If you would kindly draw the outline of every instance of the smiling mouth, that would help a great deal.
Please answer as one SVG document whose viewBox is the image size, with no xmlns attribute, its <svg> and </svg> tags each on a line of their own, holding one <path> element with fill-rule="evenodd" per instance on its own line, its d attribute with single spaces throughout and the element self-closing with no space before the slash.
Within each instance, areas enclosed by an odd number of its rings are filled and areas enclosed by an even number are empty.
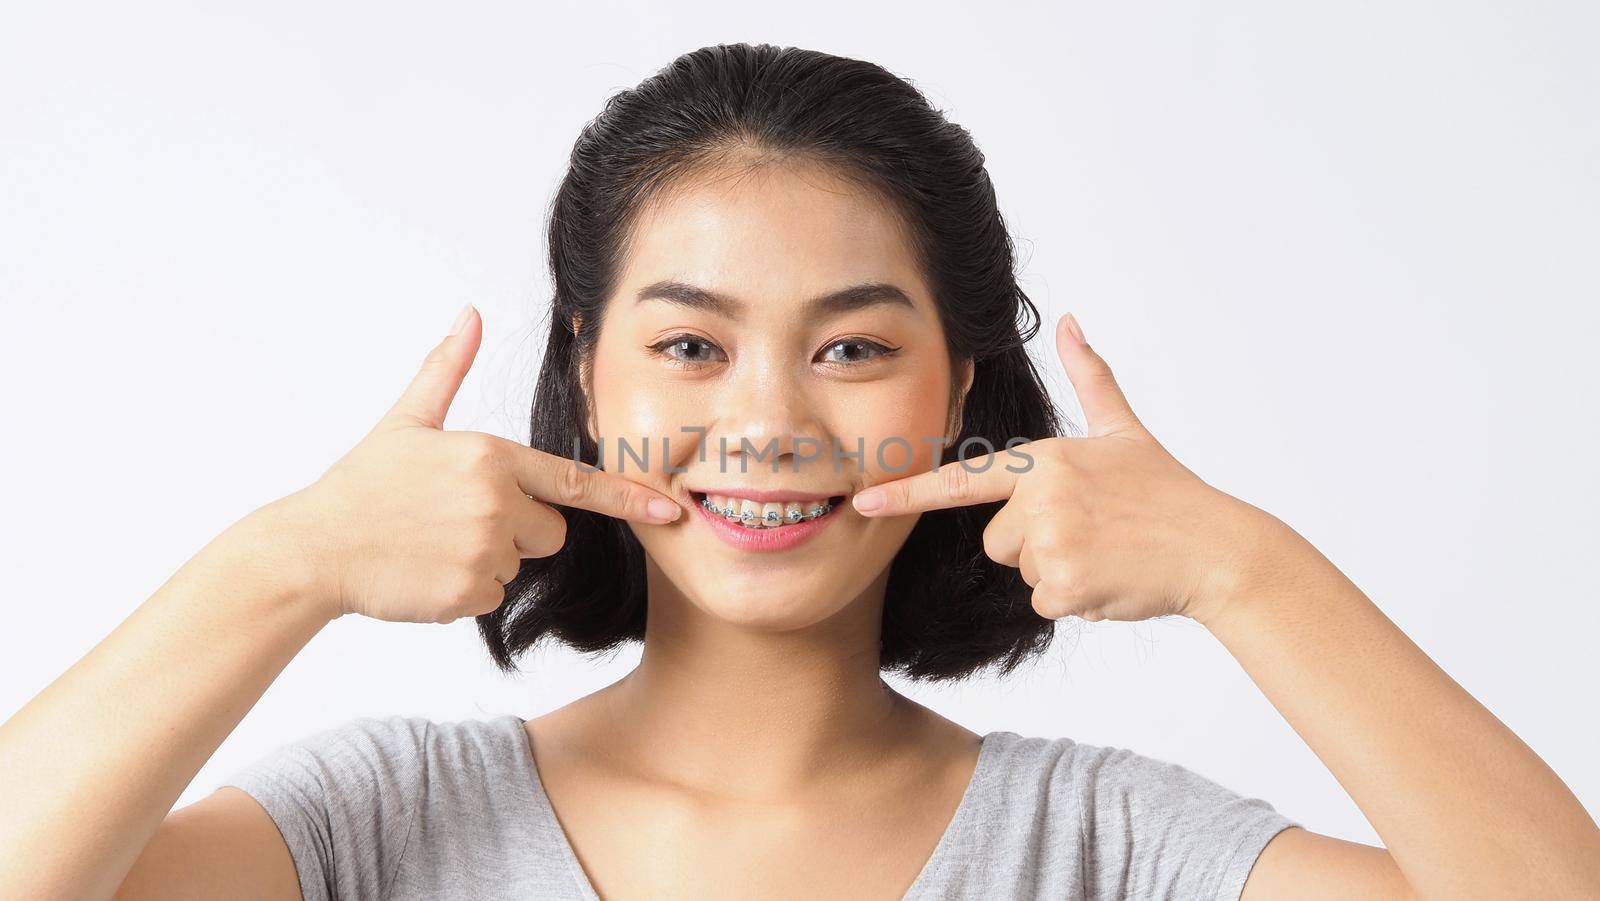
<svg viewBox="0 0 1600 901">
<path fill-rule="evenodd" d="M 845 500 L 845 495 L 835 495 L 822 500 L 779 502 L 760 502 L 737 497 L 690 491 L 691 497 L 708 513 L 745 528 L 759 531 L 785 528 L 830 516 Z"/>
</svg>

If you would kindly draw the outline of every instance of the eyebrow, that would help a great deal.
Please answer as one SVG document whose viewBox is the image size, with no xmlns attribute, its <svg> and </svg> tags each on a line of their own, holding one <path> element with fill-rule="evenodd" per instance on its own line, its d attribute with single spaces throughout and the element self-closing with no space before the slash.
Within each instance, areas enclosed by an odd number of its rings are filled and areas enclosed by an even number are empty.
<svg viewBox="0 0 1600 901">
<path fill-rule="evenodd" d="M 803 303 L 807 312 L 823 315 L 834 315 L 880 304 L 900 305 L 914 311 L 916 307 L 906 292 L 893 284 L 874 282 L 857 285 L 811 298 Z M 738 320 L 747 308 L 745 304 L 730 295 L 672 280 L 662 280 L 646 286 L 638 292 L 636 303 L 652 300 L 660 300 Z"/>
</svg>

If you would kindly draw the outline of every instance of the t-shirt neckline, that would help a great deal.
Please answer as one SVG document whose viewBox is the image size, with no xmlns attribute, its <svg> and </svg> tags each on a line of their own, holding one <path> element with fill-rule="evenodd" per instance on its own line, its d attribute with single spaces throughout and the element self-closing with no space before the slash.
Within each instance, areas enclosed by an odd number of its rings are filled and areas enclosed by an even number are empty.
<svg viewBox="0 0 1600 901">
<path fill-rule="evenodd" d="M 507 718 L 512 721 L 521 737 L 522 761 L 530 778 L 521 783 L 531 796 L 539 830 L 557 846 L 570 876 L 586 901 L 599 901 L 599 896 L 582 867 L 544 789 L 524 720 L 516 715 Z M 982 736 L 975 768 L 955 811 L 935 847 L 902 898 L 910 899 L 943 863 L 943 858 L 952 853 L 977 803 L 976 799 L 988 789 L 992 777 L 994 750 L 998 745 L 1001 732 L 989 732 Z"/>
</svg>

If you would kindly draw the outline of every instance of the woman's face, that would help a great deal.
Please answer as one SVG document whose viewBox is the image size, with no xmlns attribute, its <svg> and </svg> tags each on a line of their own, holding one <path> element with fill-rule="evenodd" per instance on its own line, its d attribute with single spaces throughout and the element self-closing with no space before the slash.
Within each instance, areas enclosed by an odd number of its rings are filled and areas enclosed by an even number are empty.
<svg viewBox="0 0 1600 901">
<path fill-rule="evenodd" d="M 592 433 L 602 441 L 603 467 L 679 498 L 687 508 L 680 520 L 664 525 L 629 523 L 649 556 L 653 590 L 667 588 L 719 620 L 770 628 L 796 628 L 823 620 L 882 584 L 878 582 L 915 523 L 915 517 L 869 519 L 854 512 L 848 498 L 868 485 L 931 469 L 946 436 L 955 436 L 949 403 L 952 373 L 937 311 L 897 217 L 867 193 L 814 164 L 784 163 L 749 172 L 720 170 L 697 177 L 645 209 L 616 291 L 609 299 L 592 365 Z M 783 522 L 757 531 L 701 507 L 708 496 L 740 520 L 747 509 L 757 522 Z M 823 301 L 817 299 L 864 285 L 891 286 Z M 812 509 L 831 496 L 832 511 L 812 520 Z M 645 466 L 619 448 L 623 440 Z"/>
</svg>

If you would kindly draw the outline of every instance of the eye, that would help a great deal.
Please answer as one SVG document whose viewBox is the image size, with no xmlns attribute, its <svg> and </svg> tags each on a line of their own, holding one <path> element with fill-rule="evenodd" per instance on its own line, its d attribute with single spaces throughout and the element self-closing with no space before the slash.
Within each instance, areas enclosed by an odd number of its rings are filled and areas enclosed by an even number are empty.
<svg viewBox="0 0 1600 901">
<path fill-rule="evenodd" d="M 834 365 L 858 365 L 878 358 L 887 357 L 897 352 L 900 348 L 890 348 L 876 342 L 863 338 L 847 338 L 835 342 L 824 349 L 822 362 Z"/>
<path fill-rule="evenodd" d="M 678 334 L 648 346 L 646 350 L 654 355 L 666 357 L 670 362 L 678 363 L 691 368 L 708 363 L 725 361 L 726 357 L 717 346 L 705 338 L 691 334 Z"/>
</svg>

